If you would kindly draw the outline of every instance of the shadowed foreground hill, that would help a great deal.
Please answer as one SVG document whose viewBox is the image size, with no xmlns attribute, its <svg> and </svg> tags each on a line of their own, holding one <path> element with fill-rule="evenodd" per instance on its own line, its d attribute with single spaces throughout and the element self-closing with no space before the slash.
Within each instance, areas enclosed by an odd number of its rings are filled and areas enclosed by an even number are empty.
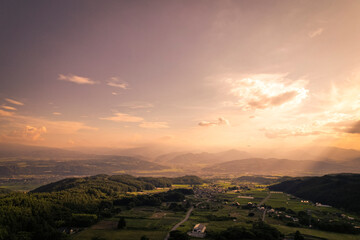
<svg viewBox="0 0 360 240">
<path fill-rule="evenodd" d="M 302 198 L 310 200 L 314 202 L 318 202 L 351 211 L 360 212 L 360 207 L 359 203 L 360 195 L 360 174 L 335 174 L 333 175 L 327 175 L 320 177 L 315 177 L 299 178 L 292 180 L 285 181 L 276 185 L 270 186 L 271 190 L 286 192 Z"/>
</svg>

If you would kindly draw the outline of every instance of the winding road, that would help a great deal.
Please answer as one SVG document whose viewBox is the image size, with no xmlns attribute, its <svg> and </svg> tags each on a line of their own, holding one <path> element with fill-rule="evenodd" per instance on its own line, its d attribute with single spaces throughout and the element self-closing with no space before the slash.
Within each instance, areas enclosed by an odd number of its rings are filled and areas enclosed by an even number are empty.
<svg viewBox="0 0 360 240">
<path fill-rule="evenodd" d="M 190 216 L 190 215 L 194 208 L 194 206 L 192 206 L 188 211 L 186 214 L 185 218 L 174 226 L 167 234 L 164 240 L 168 240 L 169 236 L 170 236 L 170 232 L 175 230 L 182 224 L 187 221 Z"/>
</svg>

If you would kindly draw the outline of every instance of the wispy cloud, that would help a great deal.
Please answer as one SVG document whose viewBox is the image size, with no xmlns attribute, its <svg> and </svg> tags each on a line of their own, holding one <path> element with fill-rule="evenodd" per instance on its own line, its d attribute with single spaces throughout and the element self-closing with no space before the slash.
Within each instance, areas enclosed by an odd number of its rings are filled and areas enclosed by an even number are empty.
<svg viewBox="0 0 360 240">
<path fill-rule="evenodd" d="M 222 117 L 221 117 L 216 121 L 211 122 L 207 121 L 202 121 L 198 123 L 199 126 L 206 127 L 226 125 L 229 126 L 230 124 L 228 120 Z"/>
<path fill-rule="evenodd" d="M 146 122 L 146 121 L 139 124 L 139 127 L 144 128 L 154 129 L 169 128 L 168 123 L 166 122 Z"/>
<path fill-rule="evenodd" d="M 54 112 L 51 114 L 56 115 L 62 115 L 62 113 L 58 112 Z"/>
<path fill-rule="evenodd" d="M 324 29 L 323 28 L 319 28 L 317 29 L 312 31 L 308 33 L 308 35 L 311 39 L 312 38 L 319 36 L 323 33 Z"/>
<path fill-rule="evenodd" d="M 123 113 L 115 113 L 114 116 L 100 118 L 100 119 L 105 120 L 107 120 L 117 122 L 140 123 L 139 124 L 138 126 L 142 128 L 154 129 L 169 128 L 168 123 L 166 122 L 154 122 L 146 121 L 144 118 L 127 114 Z"/>
<path fill-rule="evenodd" d="M 326 134 L 326 132 L 313 130 L 303 127 L 298 127 L 290 129 L 282 128 L 273 128 L 267 129 L 269 128 L 260 129 L 260 131 L 264 131 L 266 137 L 271 139 L 278 138 L 294 137 L 301 136 L 308 136 L 315 135 Z"/>
<path fill-rule="evenodd" d="M 17 109 L 13 107 L 4 105 L 0 107 L 7 110 L 11 110 L 16 111 Z"/>
<path fill-rule="evenodd" d="M 71 82 L 82 85 L 87 84 L 91 85 L 96 84 L 96 82 L 88 78 L 75 75 L 71 74 L 67 75 L 59 74 L 58 80 L 61 80 Z"/>
<path fill-rule="evenodd" d="M 117 122 L 142 122 L 144 119 L 140 117 L 134 116 L 128 114 L 120 113 L 115 113 L 115 116 L 113 116 L 101 118 L 99 119 L 106 120 Z"/>
<path fill-rule="evenodd" d="M 121 80 L 116 77 L 112 77 L 107 83 L 108 86 L 124 89 L 128 89 L 129 87 L 128 83 L 125 83 L 127 82 Z"/>
<path fill-rule="evenodd" d="M 349 133 L 356 134 L 360 134 L 360 121 L 357 121 L 350 129 L 348 132 Z"/>
<path fill-rule="evenodd" d="M 308 95 L 308 90 L 303 86 L 307 83 L 304 81 L 295 81 L 286 84 L 287 81 L 284 79 L 284 75 L 274 74 L 262 74 L 258 75 L 254 75 L 248 78 L 234 79 L 230 78 L 225 81 L 231 85 L 230 94 L 238 98 L 238 102 L 226 102 L 227 106 L 231 105 L 236 106 L 245 111 L 255 109 L 264 109 L 281 106 L 288 103 L 295 106 L 302 102 Z"/>
<path fill-rule="evenodd" d="M 151 103 L 145 102 L 140 102 L 134 101 L 136 102 L 126 102 L 119 105 L 119 106 L 128 108 L 133 109 L 145 109 L 152 108 L 155 106 Z"/>
<path fill-rule="evenodd" d="M 13 112 L 11 112 L 5 111 L 0 109 L 0 116 L 4 116 L 5 117 L 14 115 L 13 114 Z"/>
<path fill-rule="evenodd" d="M 13 99 L 7 98 L 5 98 L 6 101 L 12 104 L 23 106 L 25 104 L 21 102 Z"/>
</svg>

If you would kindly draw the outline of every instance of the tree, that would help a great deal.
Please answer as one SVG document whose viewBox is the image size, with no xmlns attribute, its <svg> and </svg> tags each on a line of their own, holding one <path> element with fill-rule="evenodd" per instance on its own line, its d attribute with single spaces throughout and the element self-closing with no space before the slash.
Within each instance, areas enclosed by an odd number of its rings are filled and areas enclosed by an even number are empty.
<svg viewBox="0 0 360 240">
<path fill-rule="evenodd" d="M 298 231 L 296 231 L 294 236 L 294 240 L 304 240 L 304 238 L 300 232 Z"/>
<path fill-rule="evenodd" d="M 118 224 L 117 228 L 118 226 L 118 229 L 122 229 L 126 227 L 126 222 L 124 217 L 120 217 Z"/>
<path fill-rule="evenodd" d="M 171 231 L 170 234 L 169 240 L 186 240 L 190 239 L 188 235 L 187 234 L 182 232 L 178 230 L 173 230 L 175 231 Z"/>
</svg>

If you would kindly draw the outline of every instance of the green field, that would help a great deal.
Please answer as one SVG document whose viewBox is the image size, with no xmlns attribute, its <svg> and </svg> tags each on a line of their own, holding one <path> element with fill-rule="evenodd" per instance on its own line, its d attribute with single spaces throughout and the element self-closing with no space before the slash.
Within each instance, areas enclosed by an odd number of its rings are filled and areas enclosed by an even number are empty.
<svg viewBox="0 0 360 240">
<path fill-rule="evenodd" d="M 296 228 L 285 226 L 275 225 L 271 225 L 279 229 L 282 233 L 287 234 L 293 233 L 297 231 L 299 231 L 303 234 L 319 237 L 324 238 L 330 240 L 359 240 L 360 236 L 359 235 L 345 234 L 329 232 L 322 231 L 313 229 L 301 228 Z"/>
<path fill-rule="evenodd" d="M 145 230 L 130 230 L 126 229 L 122 230 L 100 230 L 88 229 L 86 230 L 81 232 L 73 236 L 72 239 L 77 240 L 90 240 L 94 238 L 95 237 L 101 237 L 102 239 L 115 240 L 139 240 L 142 236 L 146 235 L 149 239 L 153 240 L 157 240 L 164 239 L 167 233 L 168 232 L 152 230 L 151 231 Z"/>
<path fill-rule="evenodd" d="M 123 211 L 117 216 L 107 220 L 107 222 L 114 222 L 112 223 L 104 224 L 105 220 L 72 236 L 72 239 L 77 240 L 90 240 L 96 236 L 100 236 L 105 239 L 140 239 L 141 236 L 145 235 L 151 239 L 163 239 L 171 228 L 185 216 L 185 212 L 179 212 L 163 211 L 156 207 L 137 207 L 130 210 Z M 126 229 L 116 229 L 117 223 L 120 216 L 126 217 Z"/>
</svg>

